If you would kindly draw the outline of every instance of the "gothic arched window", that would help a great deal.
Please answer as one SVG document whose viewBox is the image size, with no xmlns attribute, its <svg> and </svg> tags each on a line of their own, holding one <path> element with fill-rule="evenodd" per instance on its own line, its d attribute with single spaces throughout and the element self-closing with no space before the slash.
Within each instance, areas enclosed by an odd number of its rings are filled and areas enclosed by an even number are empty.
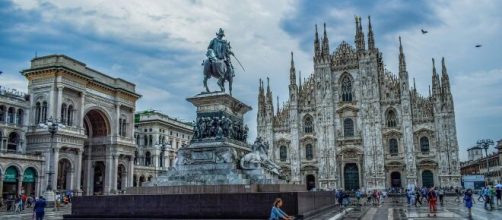
<svg viewBox="0 0 502 220">
<path fill-rule="evenodd" d="M 344 102 L 350 102 L 353 100 L 352 87 L 352 82 L 349 76 L 347 75 L 346 75 L 342 78 L 341 83 L 341 100 Z"/>
<path fill-rule="evenodd" d="M 389 110 L 387 113 L 386 121 L 387 123 L 387 127 L 396 127 L 397 125 L 397 119 L 396 114 L 394 110 Z"/>
<path fill-rule="evenodd" d="M 310 115 L 306 115 L 308 116 L 305 116 L 304 123 L 304 132 L 307 133 L 312 133 L 314 129 L 313 128 L 313 120 L 311 116 Z"/>
<path fill-rule="evenodd" d="M 286 146 L 281 146 L 280 149 L 280 161 L 284 161 L 283 162 L 287 160 L 287 150 Z"/>
<path fill-rule="evenodd" d="M 344 127 L 344 137 L 350 137 L 354 136 L 354 124 L 352 119 L 348 118 L 346 118 L 343 123 Z"/>
<path fill-rule="evenodd" d="M 393 155 L 397 156 L 399 152 L 398 148 L 398 144 L 397 140 L 393 138 L 389 140 L 389 152 L 392 156 Z"/>
<path fill-rule="evenodd" d="M 420 146 L 421 152 L 425 154 L 425 153 L 429 153 L 429 141 L 427 137 L 421 137 L 420 140 Z"/>
<path fill-rule="evenodd" d="M 145 166 L 150 166 L 151 164 L 151 156 L 150 152 L 147 151 L 145 154 Z"/>
<path fill-rule="evenodd" d="M 7 145 L 7 150 L 10 151 L 17 151 L 17 149 L 19 142 L 19 135 L 17 133 L 13 132 L 9 134 Z"/>
<path fill-rule="evenodd" d="M 148 139 L 147 135 L 144 135 L 143 137 L 144 141 L 143 146 L 147 146 L 148 144 Z"/>
<path fill-rule="evenodd" d="M 311 144 L 307 144 L 305 150 L 305 155 L 307 160 L 312 160 L 313 158 L 313 146 Z"/>
</svg>

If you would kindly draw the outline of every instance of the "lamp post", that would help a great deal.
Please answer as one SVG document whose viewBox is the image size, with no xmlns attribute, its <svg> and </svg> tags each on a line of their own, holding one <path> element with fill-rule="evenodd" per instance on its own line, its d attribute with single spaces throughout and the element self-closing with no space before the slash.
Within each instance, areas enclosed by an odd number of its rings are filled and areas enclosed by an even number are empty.
<svg viewBox="0 0 502 220">
<path fill-rule="evenodd" d="M 493 140 L 489 139 L 481 139 L 477 141 L 478 146 L 479 145 L 485 150 L 486 158 L 487 173 L 485 178 L 486 180 L 486 185 L 488 185 L 488 184 L 489 166 L 487 150 L 488 150 L 489 146 L 494 144 Z"/>
<path fill-rule="evenodd" d="M 48 183 L 46 189 L 45 196 L 49 206 L 54 205 L 51 203 L 54 203 L 55 199 L 55 194 L 53 190 L 52 183 L 52 176 L 54 173 L 54 159 L 55 161 L 54 154 L 54 138 L 58 130 L 58 129 L 63 126 L 51 118 L 47 119 L 49 120 L 44 124 L 41 124 L 41 127 L 46 128 L 50 134 L 51 135 L 49 152 L 50 156 L 48 163 L 49 163 L 49 169 L 47 173 L 48 175 Z"/>
</svg>

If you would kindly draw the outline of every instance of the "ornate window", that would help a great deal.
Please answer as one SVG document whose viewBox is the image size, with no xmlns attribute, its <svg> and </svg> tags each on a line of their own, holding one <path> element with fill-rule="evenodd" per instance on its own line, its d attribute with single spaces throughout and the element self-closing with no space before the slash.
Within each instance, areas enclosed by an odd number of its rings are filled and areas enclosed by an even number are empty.
<svg viewBox="0 0 502 220">
<path fill-rule="evenodd" d="M 394 156 L 397 156 L 399 152 L 398 147 L 398 141 L 395 139 L 393 138 L 389 140 L 389 153 Z"/>
<path fill-rule="evenodd" d="M 147 151 L 145 154 L 145 166 L 150 166 L 151 164 L 151 156 L 150 152 Z"/>
<path fill-rule="evenodd" d="M 10 151 L 17 151 L 17 147 L 19 142 L 19 135 L 17 133 L 13 132 L 9 134 L 7 146 L 7 150 Z"/>
<path fill-rule="evenodd" d="M 427 137 L 421 137 L 420 140 L 420 145 L 421 149 L 420 147 L 422 153 L 425 154 L 429 153 L 430 149 L 429 148 L 429 141 Z"/>
<path fill-rule="evenodd" d="M 286 146 L 280 146 L 280 161 L 284 161 L 283 162 L 287 160 L 287 150 Z"/>
<path fill-rule="evenodd" d="M 341 98 L 342 102 L 350 102 L 353 100 L 352 87 L 352 82 L 349 76 L 348 75 L 344 75 L 341 81 Z"/>
<path fill-rule="evenodd" d="M 74 109 L 72 105 L 69 105 L 68 107 L 67 120 L 67 124 L 68 126 L 72 126 L 73 124 L 73 119 Z"/>
<path fill-rule="evenodd" d="M 308 116 L 305 116 L 304 123 L 304 132 L 307 133 L 312 133 L 314 129 L 313 128 L 313 120 L 311 116 L 310 115 L 306 115 Z"/>
<path fill-rule="evenodd" d="M 144 141 L 143 146 L 147 146 L 148 144 L 148 139 L 147 135 L 144 135 L 144 139 L 143 137 Z"/>
<path fill-rule="evenodd" d="M 23 124 L 23 119 L 24 111 L 22 109 L 18 109 L 17 113 L 16 120 L 17 125 L 22 126 Z"/>
<path fill-rule="evenodd" d="M 119 135 L 122 136 L 126 136 L 127 132 L 127 125 L 126 121 L 125 116 L 121 116 L 119 119 Z"/>
<path fill-rule="evenodd" d="M 0 106 L 0 122 L 4 122 L 5 120 L 5 106 Z"/>
<path fill-rule="evenodd" d="M 12 124 L 14 123 L 15 113 L 15 109 L 12 107 L 11 106 L 8 110 L 8 115 L 7 122 Z"/>
<path fill-rule="evenodd" d="M 40 102 L 38 102 L 36 103 L 35 112 L 35 123 L 38 124 L 41 122 L 41 106 Z"/>
<path fill-rule="evenodd" d="M 345 119 L 344 120 L 344 124 L 343 122 L 344 128 L 344 137 L 350 137 L 354 136 L 354 124 L 352 119 L 348 118 L 347 118 Z"/>
<path fill-rule="evenodd" d="M 62 124 L 66 124 L 67 120 L 67 105 L 64 103 L 63 102 L 61 109 L 61 116 L 60 116 Z"/>
<path fill-rule="evenodd" d="M 396 127 L 397 125 L 397 119 L 396 114 L 394 110 L 389 110 L 387 113 L 386 121 L 387 123 L 387 127 Z"/>
<path fill-rule="evenodd" d="M 149 146 L 153 146 L 153 136 L 151 135 L 149 135 Z"/>
<path fill-rule="evenodd" d="M 313 158 L 313 146 L 311 144 L 307 144 L 305 148 L 305 155 L 307 160 L 312 160 Z"/>
</svg>

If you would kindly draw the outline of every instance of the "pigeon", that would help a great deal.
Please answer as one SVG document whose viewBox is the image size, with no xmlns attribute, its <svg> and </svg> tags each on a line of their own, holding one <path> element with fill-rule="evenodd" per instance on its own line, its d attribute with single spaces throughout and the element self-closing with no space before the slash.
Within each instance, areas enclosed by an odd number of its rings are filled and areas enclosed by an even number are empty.
<svg viewBox="0 0 502 220">
<path fill-rule="evenodd" d="M 482 45 L 480 44 L 478 44 L 474 46 L 477 48 L 482 47 Z"/>
<path fill-rule="evenodd" d="M 423 29 L 421 29 L 422 34 L 427 34 L 429 32 Z"/>
</svg>

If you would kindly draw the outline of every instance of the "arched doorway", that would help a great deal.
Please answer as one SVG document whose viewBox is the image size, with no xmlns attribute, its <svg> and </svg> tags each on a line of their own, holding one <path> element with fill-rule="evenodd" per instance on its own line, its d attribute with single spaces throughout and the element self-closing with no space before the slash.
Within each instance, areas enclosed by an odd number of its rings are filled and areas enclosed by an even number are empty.
<svg viewBox="0 0 502 220">
<path fill-rule="evenodd" d="M 349 163 L 345 165 L 344 170 L 344 186 L 345 190 L 359 190 L 359 173 L 357 165 L 354 163 Z"/>
<path fill-rule="evenodd" d="M 308 191 L 309 191 L 315 188 L 316 187 L 316 183 L 315 176 L 311 174 L 306 176 L 306 186 Z"/>
<path fill-rule="evenodd" d="M 125 166 L 122 164 L 121 163 L 118 167 L 117 174 L 117 190 L 123 190 L 125 188 L 126 172 Z"/>
<path fill-rule="evenodd" d="M 30 167 L 24 171 L 23 177 L 23 181 L 22 185 L 26 195 L 36 195 L 36 187 L 38 175 L 36 170 L 34 168 Z"/>
<path fill-rule="evenodd" d="M 426 187 L 430 187 L 434 186 L 434 179 L 433 174 L 430 170 L 426 170 L 422 172 L 422 185 Z"/>
<path fill-rule="evenodd" d="M 401 174 L 398 172 L 392 172 L 390 176 L 391 178 L 391 187 L 395 188 L 399 188 L 402 187 L 401 180 Z"/>
<path fill-rule="evenodd" d="M 142 186 L 143 184 L 144 181 L 145 183 L 145 177 L 144 176 L 140 176 L 139 181 L 139 186 Z"/>
<path fill-rule="evenodd" d="M 102 195 L 104 191 L 104 187 L 105 171 L 105 166 L 103 162 L 96 162 L 95 166 L 94 167 L 94 184 L 93 191 L 94 195 Z"/>
<path fill-rule="evenodd" d="M 4 198 L 7 198 L 19 194 L 17 185 L 19 173 L 18 169 L 14 166 L 9 166 L 5 171 L 3 179 L 3 194 Z"/>
<path fill-rule="evenodd" d="M 85 141 L 84 150 L 82 157 L 82 176 L 81 181 L 83 190 L 87 195 L 100 194 L 104 194 L 109 192 L 104 192 L 105 186 L 105 174 L 106 176 L 105 167 L 106 161 L 111 159 L 106 156 L 107 148 L 106 143 L 111 132 L 110 125 L 107 115 L 102 110 L 96 109 L 92 109 L 87 112 L 83 118 L 84 130 L 88 139 Z M 117 175 L 115 169 L 111 175 Z M 113 182 L 106 183 L 113 186 Z M 111 189 L 110 185 L 107 189 Z"/>
<path fill-rule="evenodd" d="M 71 168 L 72 170 L 71 164 L 69 160 L 65 158 L 59 160 L 58 165 L 57 187 L 57 190 L 62 191 L 70 190 L 72 189 L 71 184 Z"/>
</svg>

